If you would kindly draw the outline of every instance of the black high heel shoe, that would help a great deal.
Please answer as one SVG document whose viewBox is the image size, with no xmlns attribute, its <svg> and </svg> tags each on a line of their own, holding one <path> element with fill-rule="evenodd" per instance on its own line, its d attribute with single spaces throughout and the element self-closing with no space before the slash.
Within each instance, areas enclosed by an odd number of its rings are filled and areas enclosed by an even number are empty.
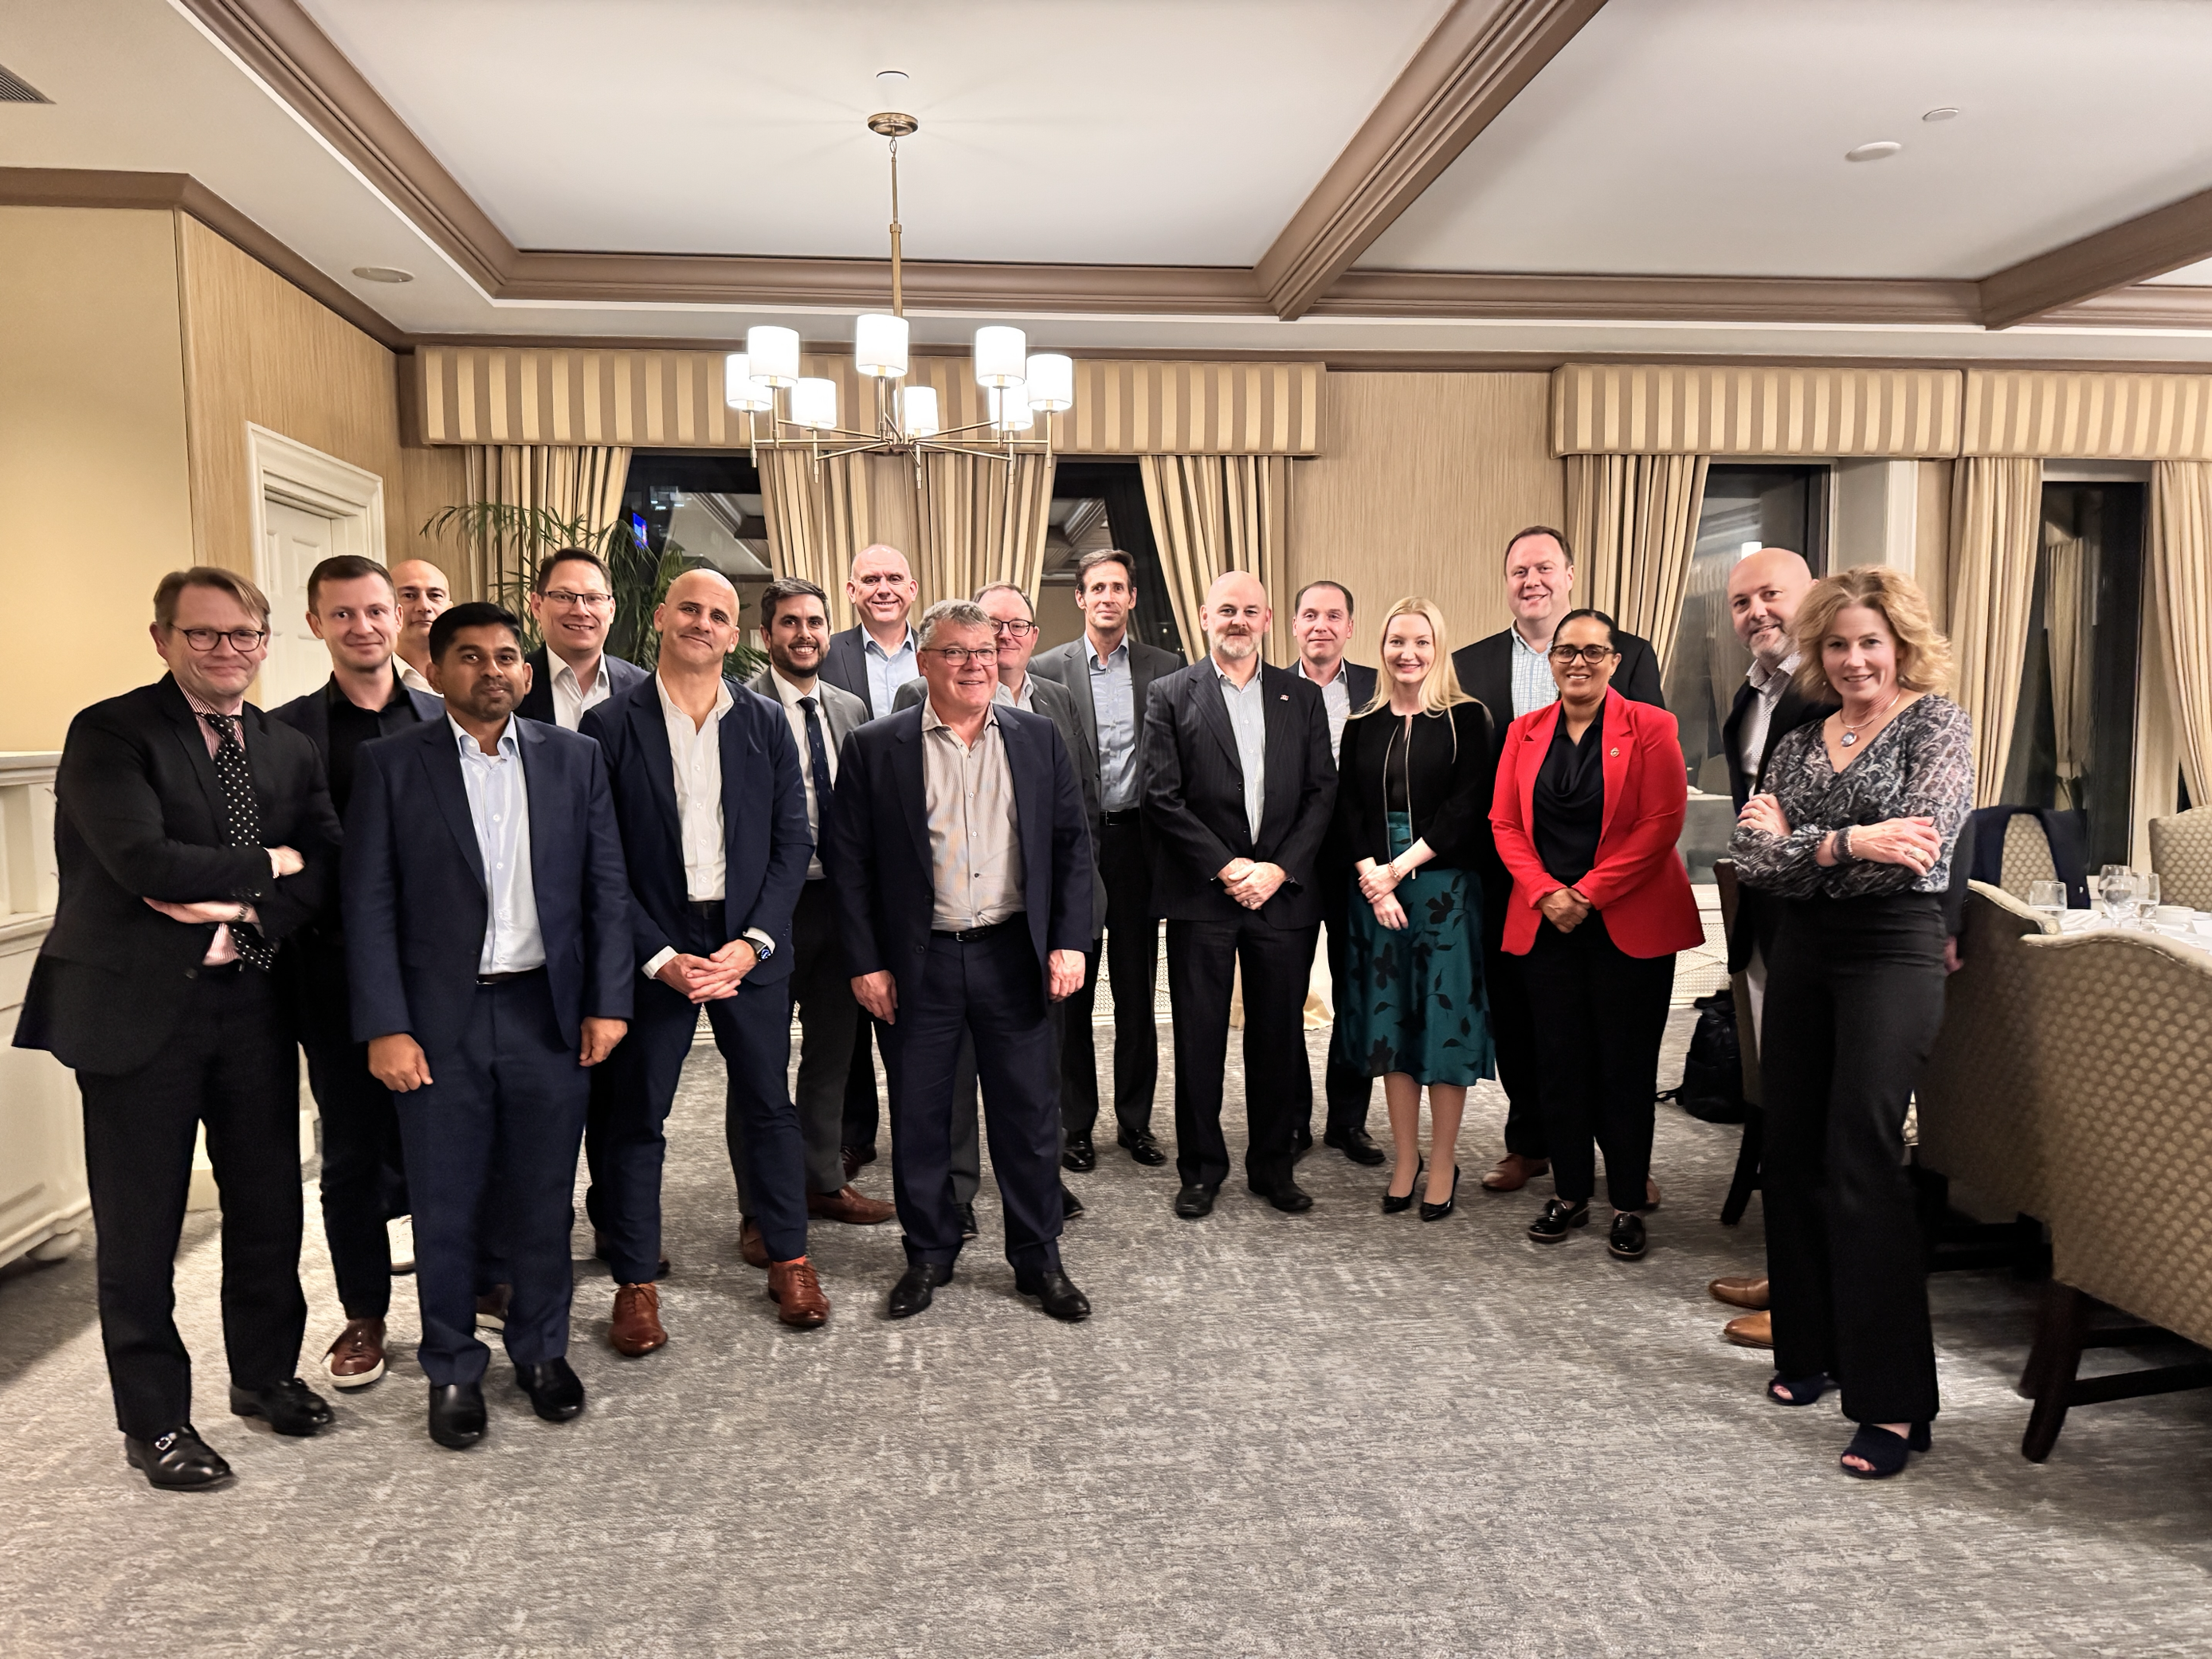
<svg viewBox="0 0 2212 1659">
<path fill-rule="evenodd" d="M 1420 1206 L 1419 1218 L 1425 1223 L 1441 1219 L 1449 1215 L 1455 1207 L 1456 1194 L 1462 1171 L 1455 1164 L 1454 1170 L 1451 1194 L 1443 1204 L 1432 1204 L 1425 1200 Z"/>
<path fill-rule="evenodd" d="M 1415 1194 L 1419 1191 L 1425 1167 L 1425 1160 L 1418 1160 L 1416 1175 L 1413 1188 L 1403 1196 L 1390 1193 L 1387 1188 L 1381 1205 L 1382 1212 L 1388 1214 L 1401 1213 L 1412 1206 Z"/>
</svg>

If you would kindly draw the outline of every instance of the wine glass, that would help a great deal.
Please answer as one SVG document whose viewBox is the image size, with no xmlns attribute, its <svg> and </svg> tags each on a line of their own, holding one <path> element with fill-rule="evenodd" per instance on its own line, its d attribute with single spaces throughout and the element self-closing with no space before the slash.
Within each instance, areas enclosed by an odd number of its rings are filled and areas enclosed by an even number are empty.
<svg viewBox="0 0 2212 1659">
<path fill-rule="evenodd" d="M 2109 864 L 2103 866 L 2100 874 L 2098 891 L 2107 923 L 2120 926 L 2132 912 L 2135 872 L 2124 865 Z"/>
<path fill-rule="evenodd" d="M 2038 880 L 2030 884 L 2029 902 L 2031 907 L 2041 915 L 2051 929 L 2056 930 L 2061 926 L 2069 902 L 2066 884 L 2061 880 Z"/>
</svg>

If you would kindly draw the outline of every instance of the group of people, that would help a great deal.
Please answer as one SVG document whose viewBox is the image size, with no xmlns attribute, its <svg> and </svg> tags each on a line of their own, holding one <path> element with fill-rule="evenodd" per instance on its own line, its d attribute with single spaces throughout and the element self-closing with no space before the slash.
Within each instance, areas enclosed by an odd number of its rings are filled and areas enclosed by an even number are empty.
<svg viewBox="0 0 2212 1659">
<path fill-rule="evenodd" d="M 735 589 L 710 568 L 679 574 L 653 615 L 650 672 L 606 652 L 616 600 L 599 559 L 566 549 L 538 566 L 523 622 L 493 603 L 456 603 L 434 566 L 333 557 L 310 576 L 307 619 L 332 658 L 326 684 L 267 714 L 244 701 L 269 642 L 269 602 L 234 572 L 197 566 L 160 584 L 151 633 L 167 673 L 76 718 L 57 780 L 60 900 L 15 1038 L 75 1068 L 82 1091 L 104 1342 L 127 1459 L 159 1487 L 214 1485 L 231 1472 L 190 1424 L 190 1360 L 172 1317 L 171 1271 L 201 1122 L 225 1208 L 223 1314 L 234 1412 L 311 1436 L 332 1413 L 303 1377 L 295 1043 L 322 1115 L 322 1207 L 344 1321 L 320 1370 L 340 1389 L 385 1375 L 392 1217 L 411 1216 L 431 1438 L 457 1449 L 482 1439 L 490 1329 L 541 1419 L 574 1419 L 585 1392 L 568 1361 L 572 1191 L 580 1150 L 594 1248 L 616 1284 L 608 1341 L 633 1358 L 661 1347 L 663 1129 L 702 1007 L 722 1057 L 741 1249 L 789 1326 L 819 1327 L 831 1310 L 806 1252 L 810 1224 L 901 1224 L 906 1261 L 886 1311 L 914 1317 L 955 1277 L 988 1142 L 1018 1290 L 1064 1321 L 1091 1313 L 1060 1252 L 1102 1132 L 1091 1008 L 1102 977 L 1114 988 L 1113 1145 L 1157 1167 L 1155 981 L 1163 921 L 1173 1013 L 1175 1215 L 1203 1219 L 1233 1171 L 1222 1121 L 1232 1001 L 1241 1001 L 1249 1189 L 1281 1212 L 1311 1209 L 1295 1169 L 1316 1141 L 1304 1014 L 1323 934 L 1336 1005 L 1322 1142 L 1361 1166 L 1391 1165 L 1380 1209 L 1437 1221 L 1454 1211 L 1466 1090 L 1494 1075 L 1507 1092 L 1506 1153 L 1481 1184 L 1500 1193 L 1553 1177 L 1528 1236 L 1556 1245 L 1588 1224 L 1602 1154 L 1613 1257 L 1646 1253 L 1657 1061 L 1678 952 L 1704 940 L 1678 842 L 1687 780 L 1651 647 L 1572 602 L 1573 553 L 1559 531 L 1531 526 L 1504 550 L 1509 629 L 1455 651 L 1436 605 L 1409 597 L 1382 620 L 1379 671 L 1349 662 L 1355 601 L 1342 582 L 1310 582 L 1293 599 L 1294 665 L 1263 660 L 1273 611 L 1260 580 L 1231 570 L 1206 592 L 1199 661 L 1134 638 L 1133 561 L 1109 550 L 1079 562 L 1080 638 L 1041 653 L 1031 596 L 1008 584 L 928 607 L 896 549 L 865 549 L 846 583 L 857 625 L 833 633 L 825 592 L 788 576 L 768 584 L 756 618 L 768 665 L 744 686 L 724 673 L 744 628 Z M 1941 890 L 1972 786 L 1964 715 L 1940 696 L 1948 659 L 1909 580 L 1869 568 L 1815 584 L 1798 556 L 1771 550 L 1738 565 L 1730 605 L 1755 663 L 1726 730 L 1744 904 L 1731 951 L 1751 975 L 1766 1083 L 1770 1281 L 1715 1284 L 1773 1328 L 1730 1332 L 1777 1350 L 1776 1401 L 1804 1405 L 1835 1380 L 1862 1429 L 1844 1467 L 1892 1474 L 1935 1414 L 1933 1353 L 1900 1143 L 1905 1100 L 1941 1012 Z M 858 1190 L 884 1119 L 886 1080 L 894 1205 Z M 1367 1131 L 1375 1078 L 1383 1079 L 1391 1146 Z"/>
</svg>

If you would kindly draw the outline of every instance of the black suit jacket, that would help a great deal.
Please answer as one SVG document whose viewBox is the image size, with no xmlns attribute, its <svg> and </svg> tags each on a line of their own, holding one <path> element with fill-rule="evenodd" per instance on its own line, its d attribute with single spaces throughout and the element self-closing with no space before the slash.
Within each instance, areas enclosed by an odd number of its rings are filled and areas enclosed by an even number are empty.
<svg viewBox="0 0 2212 1659">
<path fill-rule="evenodd" d="M 781 706 L 726 680 L 733 700 L 718 730 L 726 865 L 723 942 L 757 928 L 774 940 L 774 953 L 747 976 L 746 983 L 773 983 L 792 972 L 791 918 L 814 849 L 796 745 Z M 631 893 L 630 918 L 638 969 L 665 948 L 679 948 L 671 935 L 689 901 L 672 750 L 657 678 L 648 675 L 639 685 L 586 712 L 580 731 L 600 744 L 611 783 Z"/>
<path fill-rule="evenodd" d="M 1483 702 L 1491 713 L 1496 741 L 1500 746 L 1516 715 L 1511 695 L 1512 629 L 1508 629 L 1460 648 L 1452 654 L 1452 664 L 1462 689 Z M 1664 708 L 1662 679 L 1655 653 L 1646 640 L 1618 629 L 1613 637 L 1621 657 L 1610 685 L 1627 699 Z"/>
<path fill-rule="evenodd" d="M 1802 696 L 1794 681 L 1784 689 L 1770 721 L 1755 774 L 1747 775 L 1740 763 L 1738 736 L 1755 694 L 1747 679 L 1739 688 L 1723 729 L 1723 749 L 1735 810 L 1740 813 L 1761 782 L 1779 738 L 1798 726 L 1826 718 L 1838 706 L 1832 701 L 1810 701 Z M 1774 923 L 1779 913 L 1759 889 L 1739 884 L 1735 924 L 1729 933 L 1728 966 L 1731 973 L 1745 969 L 1755 945 L 1771 946 Z"/>
<path fill-rule="evenodd" d="M 1030 659 L 1029 672 L 1063 686 L 1072 693 L 1082 718 L 1092 734 L 1094 756 L 1098 752 L 1097 714 L 1091 693 L 1088 641 L 1086 636 L 1037 653 Z M 1146 753 L 1146 728 L 1150 687 L 1158 680 L 1179 671 L 1184 665 L 1179 654 L 1131 638 L 1127 641 L 1132 689 L 1138 793 L 1140 801 L 1143 791 L 1143 758 Z"/>
<path fill-rule="evenodd" d="M 235 899 L 255 906 L 262 934 L 273 941 L 289 941 L 321 911 L 333 880 L 340 836 L 319 755 L 303 736 L 249 704 L 243 708 L 243 742 L 260 815 L 263 846 L 224 846 L 220 783 L 198 720 L 171 676 L 88 708 L 71 722 L 56 780 L 56 846 L 60 890 L 54 921 L 34 963 L 14 1040 L 15 1047 L 47 1049 L 70 1068 L 101 1074 L 126 1073 L 153 1060 L 168 1039 L 216 932 L 215 924 L 183 924 L 150 908 L 147 897 L 177 902 Z M 274 878 L 265 847 L 291 846 L 305 861 L 298 875 Z"/>
<path fill-rule="evenodd" d="M 471 1006 L 488 916 L 488 889 L 451 721 L 442 719 L 362 746 L 348 815 L 342 902 L 356 1040 L 407 1031 L 430 1054 L 451 1048 L 462 1034 Z M 628 884 L 605 763 L 597 742 L 546 722 L 516 720 L 530 815 L 531 871 L 555 1012 L 565 1042 L 580 1048 L 582 1018 L 629 1018 L 635 976 Z"/>
<path fill-rule="evenodd" d="M 820 679 L 857 697 L 870 712 L 869 718 L 876 718 L 870 695 L 865 647 L 866 637 L 864 629 L 858 625 L 831 635 L 819 672 Z"/>
<path fill-rule="evenodd" d="M 532 689 L 517 705 L 515 712 L 522 718 L 557 726 L 556 711 L 552 691 L 552 665 L 548 648 L 542 645 L 525 658 L 533 672 Z M 601 672 L 607 678 L 611 700 L 634 688 L 640 681 L 650 681 L 650 673 L 637 665 L 608 653 L 602 656 Z"/>
<path fill-rule="evenodd" d="M 1317 687 L 1287 670 L 1262 664 L 1260 672 L 1267 720 L 1262 819 L 1256 838 L 1251 832 L 1244 803 L 1244 772 L 1211 657 L 1153 684 L 1146 715 L 1143 793 L 1145 821 L 1151 833 L 1153 912 L 1167 920 L 1237 921 L 1249 915 L 1222 890 L 1218 872 L 1240 855 L 1280 865 L 1288 878 L 1258 914 L 1274 927 L 1288 929 L 1316 925 L 1324 918 L 1316 863 L 1333 817 L 1337 778 L 1329 750 L 1326 708 Z"/>
<path fill-rule="evenodd" d="M 917 704 L 872 722 L 854 732 L 842 748 L 829 843 L 849 971 L 854 976 L 884 970 L 909 985 L 926 961 L 934 904 L 933 872 L 927 820 L 921 708 Z M 1014 788 L 1027 926 L 1042 975 L 1053 950 L 1087 951 L 1092 940 L 1092 854 L 1079 786 L 1065 745 L 1048 718 L 995 703 L 993 712 L 999 723 Z"/>
<path fill-rule="evenodd" d="M 1341 927 L 1348 902 L 1350 874 L 1355 858 L 1342 824 L 1340 811 L 1332 811 L 1329 827 L 1316 857 L 1316 874 L 1325 918 L 1333 931 Z M 1346 685 L 1348 699 L 1347 723 L 1357 719 L 1374 696 L 1378 678 L 1378 670 L 1346 660 L 1340 671 Z"/>
</svg>

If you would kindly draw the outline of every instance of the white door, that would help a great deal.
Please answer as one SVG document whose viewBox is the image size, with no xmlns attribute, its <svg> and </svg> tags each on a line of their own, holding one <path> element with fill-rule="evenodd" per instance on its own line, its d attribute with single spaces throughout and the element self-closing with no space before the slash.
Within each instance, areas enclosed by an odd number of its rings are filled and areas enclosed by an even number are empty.
<svg viewBox="0 0 2212 1659">
<path fill-rule="evenodd" d="M 324 684 L 331 671 L 327 650 L 307 623 L 307 580 L 318 563 L 338 551 L 337 521 L 270 497 L 264 504 L 265 543 L 261 568 L 265 592 L 271 605 L 270 650 L 260 673 L 257 702 L 264 708 L 275 708 Z"/>
</svg>

